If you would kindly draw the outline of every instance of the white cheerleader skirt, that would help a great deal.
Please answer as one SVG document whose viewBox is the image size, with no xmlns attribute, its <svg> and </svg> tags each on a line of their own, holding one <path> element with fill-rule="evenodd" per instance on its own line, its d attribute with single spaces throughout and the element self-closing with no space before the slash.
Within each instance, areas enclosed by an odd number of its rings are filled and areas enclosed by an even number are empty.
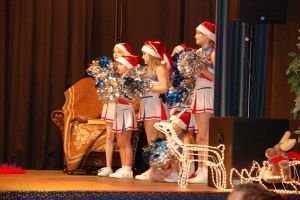
<svg viewBox="0 0 300 200">
<path fill-rule="evenodd" d="M 123 133 L 130 130 L 133 131 L 138 130 L 136 118 L 134 110 L 131 104 L 118 104 L 120 103 L 116 104 L 116 110 L 112 128 L 112 131 L 116 133 Z"/>
<path fill-rule="evenodd" d="M 169 118 L 168 117 L 165 105 L 162 102 L 159 97 L 159 93 L 148 93 L 148 94 L 140 98 L 140 111 L 138 117 L 138 121 L 153 120 L 166 120 Z"/>
<path fill-rule="evenodd" d="M 193 101 L 191 105 L 193 115 L 194 114 L 206 112 L 213 113 L 214 111 L 214 89 L 213 82 L 202 78 L 200 78 L 196 80 L 196 85 L 195 85 Z"/>
<path fill-rule="evenodd" d="M 185 109 L 186 109 L 186 112 L 188 112 L 192 113 L 191 109 L 191 105 L 183 104 L 184 103 L 180 103 L 178 104 L 177 104 L 173 107 L 170 109 L 170 113 L 171 117 L 175 112 L 180 112 Z M 196 126 L 195 119 L 193 114 L 191 114 L 190 122 L 188 126 L 187 130 L 190 131 L 196 130 Z"/>
<path fill-rule="evenodd" d="M 116 103 L 113 102 L 113 103 L 110 102 L 108 103 L 103 104 L 102 112 L 101 115 L 101 119 L 104 121 L 109 122 L 113 122 L 114 120 L 116 107 Z"/>
</svg>

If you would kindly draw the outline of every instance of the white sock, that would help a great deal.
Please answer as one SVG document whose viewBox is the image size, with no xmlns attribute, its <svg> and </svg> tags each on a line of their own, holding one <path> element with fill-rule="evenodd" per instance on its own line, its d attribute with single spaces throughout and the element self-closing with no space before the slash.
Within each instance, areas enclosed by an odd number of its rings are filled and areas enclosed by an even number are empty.
<svg viewBox="0 0 300 200">
<path fill-rule="evenodd" d="M 198 167 L 197 171 L 196 172 L 197 174 L 206 173 L 208 172 L 208 168 L 206 167 Z"/>
<path fill-rule="evenodd" d="M 132 171 L 132 167 L 130 166 L 123 166 L 121 167 L 127 171 Z"/>
</svg>

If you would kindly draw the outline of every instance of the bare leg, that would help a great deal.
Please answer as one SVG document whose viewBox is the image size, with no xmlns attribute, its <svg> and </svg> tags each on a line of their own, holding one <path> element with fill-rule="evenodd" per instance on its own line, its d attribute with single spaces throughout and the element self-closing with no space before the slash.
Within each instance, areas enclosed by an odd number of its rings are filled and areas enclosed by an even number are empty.
<svg viewBox="0 0 300 200">
<path fill-rule="evenodd" d="M 206 112 L 203 113 L 195 114 L 195 118 L 198 129 L 198 132 L 196 136 L 196 143 L 202 145 L 208 145 L 209 139 L 209 120 L 212 116 L 212 113 Z M 204 167 L 206 166 L 203 166 L 203 162 L 200 162 L 198 167 Z M 199 158 L 202 160 L 207 159 L 207 157 L 205 158 Z"/>
<path fill-rule="evenodd" d="M 125 152 L 125 166 L 132 166 L 133 154 L 131 143 L 131 141 L 132 131 L 126 131 L 128 132 L 124 133 L 124 138 L 125 148 L 124 146 Z"/>
<path fill-rule="evenodd" d="M 117 139 L 120 150 L 120 155 L 122 167 L 125 166 L 132 166 L 132 156 L 131 139 L 131 131 L 128 131 L 124 133 L 118 133 L 117 135 Z"/>
<path fill-rule="evenodd" d="M 114 133 L 112 131 L 112 123 L 110 122 L 106 122 L 106 133 L 107 131 L 106 140 L 106 144 L 105 149 L 106 149 L 105 153 L 106 157 L 106 165 L 107 167 L 111 167 L 112 165 L 113 145 L 114 147 Z"/>
<path fill-rule="evenodd" d="M 147 138 L 148 145 L 149 144 L 150 144 L 152 140 L 153 140 L 159 137 L 159 131 L 154 128 L 154 124 L 160 120 L 145 120 L 144 123 L 145 130 Z"/>
<path fill-rule="evenodd" d="M 154 123 L 158 122 L 160 120 L 145 120 L 144 123 L 145 130 L 147 138 L 147 141 L 149 145 L 152 141 L 153 140 L 159 137 L 159 133 L 154 127 Z M 153 169 L 150 167 L 148 170 L 140 175 L 137 175 L 135 178 L 139 180 L 151 180 L 150 175 Z"/>
</svg>

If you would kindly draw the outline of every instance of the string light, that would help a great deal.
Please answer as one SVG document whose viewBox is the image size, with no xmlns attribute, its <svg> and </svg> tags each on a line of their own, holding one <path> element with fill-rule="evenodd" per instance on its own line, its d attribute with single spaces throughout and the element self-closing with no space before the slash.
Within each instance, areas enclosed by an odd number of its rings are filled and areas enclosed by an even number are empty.
<svg viewBox="0 0 300 200">
<path fill-rule="evenodd" d="M 168 148 L 173 154 L 181 164 L 182 166 L 179 173 L 178 184 L 179 188 L 186 188 L 188 184 L 188 178 L 189 174 L 190 166 L 193 162 L 202 162 L 211 169 L 212 178 L 213 185 L 217 188 L 221 190 L 226 190 L 226 172 L 224 164 L 224 156 L 225 146 L 222 144 L 216 147 L 209 146 L 205 145 L 191 144 L 184 144 L 178 137 L 174 129 L 172 123 L 164 122 L 155 123 L 154 127 L 158 130 L 166 135 L 166 139 Z M 182 152 L 178 151 L 182 148 Z M 197 156 L 197 158 L 194 157 Z"/>
<path fill-rule="evenodd" d="M 297 166 L 299 167 L 300 161 L 295 159 L 289 160 L 288 164 L 290 169 L 294 172 L 292 173 L 293 177 L 287 176 L 281 167 L 279 175 L 272 172 L 273 164 L 268 161 L 263 161 L 262 168 L 257 161 L 253 161 L 250 171 L 244 168 L 240 172 L 233 167 L 230 171 L 230 175 L 229 179 L 230 183 L 229 190 L 226 186 L 226 172 L 224 164 L 224 159 L 225 145 L 221 144 L 215 147 L 211 146 L 195 144 L 184 144 L 178 137 L 173 127 L 177 122 L 159 122 L 154 124 L 154 127 L 159 131 L 166 135 L 167 146 L 169 150 L 181 164 L 178 180 L 178 186 L 181 188 L 186 188 L 188 184 L 188 180 L 190 165 L 194 162 L 201 162 L 211 169 L 211 179 L 214 186 L 223 191 L 231 191 L 234 187 L 233 181 L 236 176 L 238 176 L 241 184 L 250 183 L 257 183 L 267 190 L 284 194 L 300 194 L 300 181 Z M 182 148 L 182 152 L 178 150 Z"/>
<path fill-rule="evenodd" d="M 230 176 L 230 182 L 232 189 L 234 186 L 232 182 L 234 174 L 239 176 L 241 183 L 246 183 L 250 182 L 259 184 L 267 190 L 283 194 L 300 194 L 300 187 L 299 176 L 298 172 L 297 167 L 300 163 L 300 161 L 296 160 L 289 160 L 289 166 L 293 171 L 293 177 L 290 178 L 285 176 L 283 169 L 280 169 L 280 173 L 278 176 L 277 174 L 273 175 L 271 170 L 273 164 L 268 161 L 264 161 L 262 168 L 258 162 L 254 161 L 249 172 L 247 169 L 242 169 L 241 172 L 234 168 L 231 169 Z M 277 188 L 277 184 L 281 186 L 281 188 Z M 273 183 L 271 184 L 265 184 L 267 183 Z"/>
</svg>

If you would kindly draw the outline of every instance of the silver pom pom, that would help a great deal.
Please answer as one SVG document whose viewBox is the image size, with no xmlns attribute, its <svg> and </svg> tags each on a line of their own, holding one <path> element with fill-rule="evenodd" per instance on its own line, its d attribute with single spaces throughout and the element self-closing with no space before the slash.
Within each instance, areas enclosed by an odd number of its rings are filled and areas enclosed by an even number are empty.
<svg viewBox="0 0 300 200">
<path fill-rule="evenodd" d="M 200 75 L 200 71 L 205 68 L 208 68 L 212 63 L 208 54 L 207 54 L 201 49 L 197 50 L 195 50 L 183 52 L 179 55 L 178 64 L 177 63 L 178 69 L 181 73 L 182 73 L 184 77 L 189 78 L 194 78 Z"/>
<path fill-rule="evenodd" d="M 144 95 L 148 93 L 150 90 L 151 80 L 150 80 L 148 75 L 147 74 L 145 67 L 140 67 L 138 68 L 132 68 L 127 71 L 123 76 L 123 78 L 121 81 L 122 89 L 124 96 L 125 96 L 131 99 L 139 98 Z"/>
</svg>

